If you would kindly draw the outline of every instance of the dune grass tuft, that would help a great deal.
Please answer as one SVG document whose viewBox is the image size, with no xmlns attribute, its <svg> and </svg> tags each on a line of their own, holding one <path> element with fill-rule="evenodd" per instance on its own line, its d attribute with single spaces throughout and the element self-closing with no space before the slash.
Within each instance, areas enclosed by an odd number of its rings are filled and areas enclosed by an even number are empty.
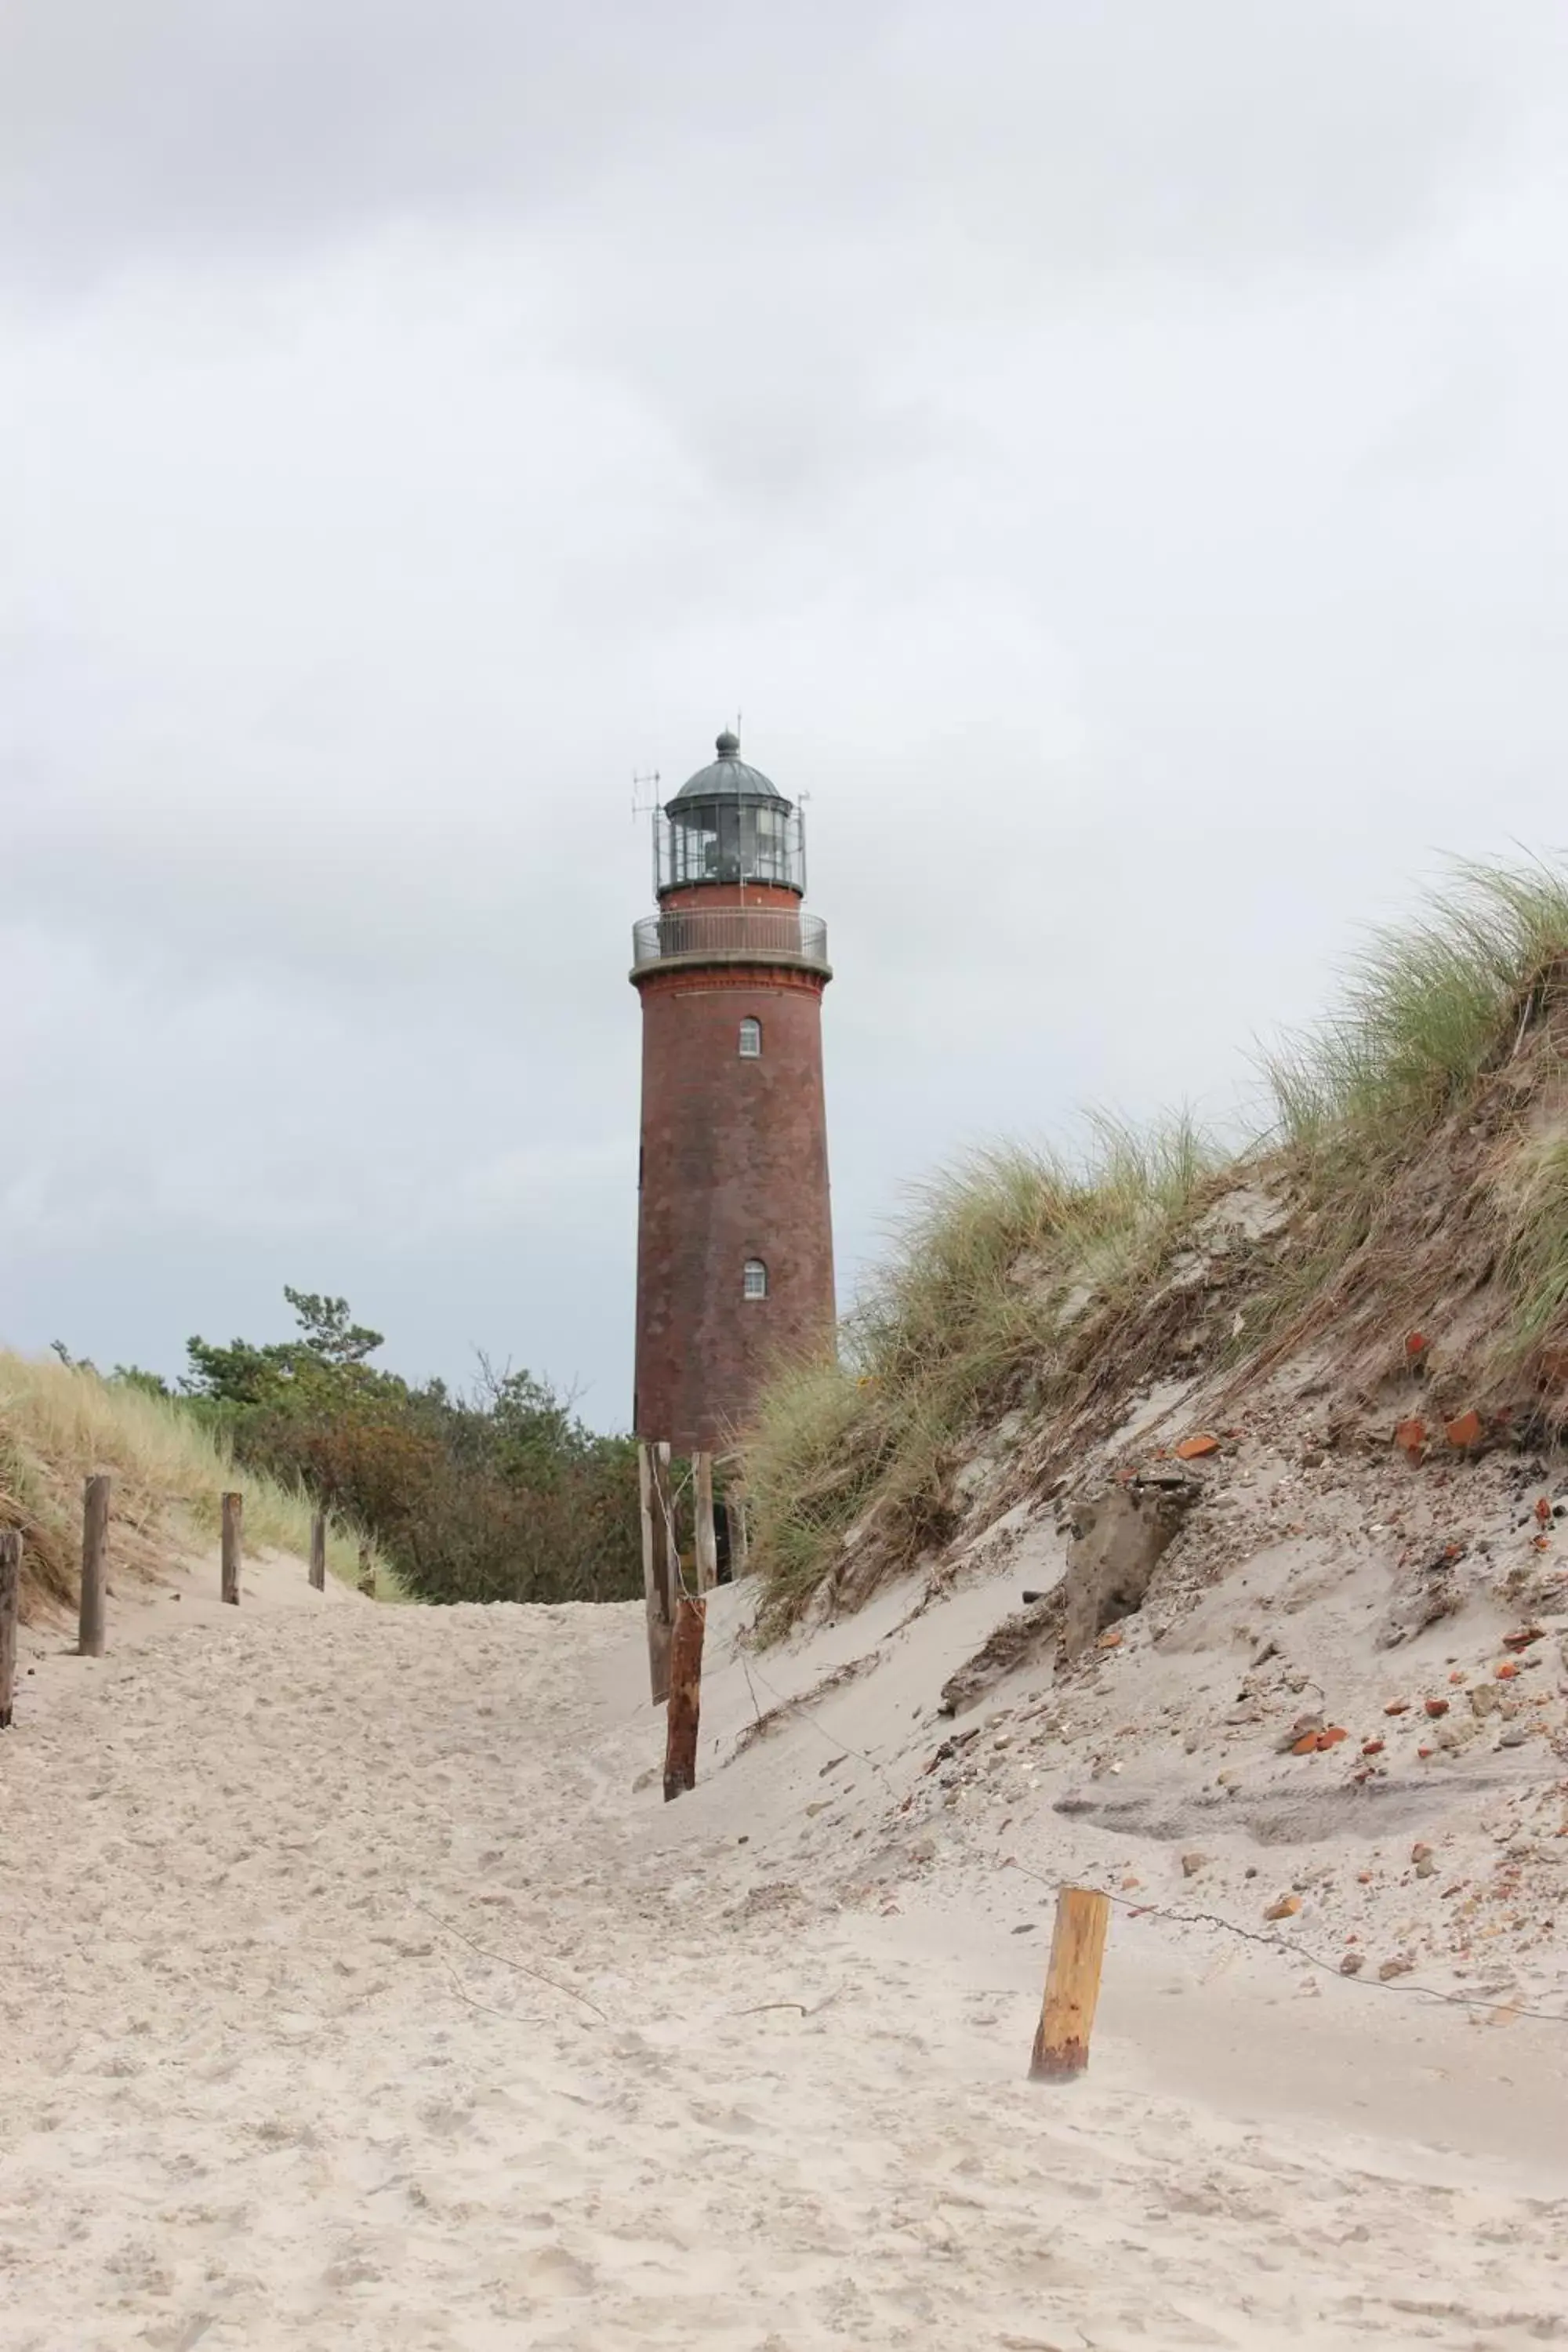
<svg viewBox="0 0 1568 2352">
<path fill-rule="evenodd" d="M 1337 1170 L 1349 1156 L 1374 1159 L 1398 1153 L 1464 1098 L 1502 1061 L 1538 1016 L 1568 951 L 1568 876 L 1544 863 L 1520 869 L 1467 862 L 1457 866 L 1455 886 L 1433 898 L 1424 919 L 1378 931 L 1351 968 L 1342 1004 L 1320 1026 L 1264 1060 L 1284 1140 L 1329 1159 Z"/>
<path fill-rule="evenodd" d="M 243 1493 L 247 1545 L 308 1554 L 312 1504 L 307 1494 L 235 1465 L 227 1443 L 180 1405 L 78 1367 L 0 1350 L 0 1522 L 24 1529 L 26 1577 L 32 1592 L 65 1605 L 74 1600 L 79 1571 L 82 1480 L 96 1470 L 113 1475 L 113 1555 L 116 1572 L 150 1575 L 174 1552 L 216 1545 L 223 1491 Z M 336 1524 L 329 1528 L 328 1568 L 347 1583 L 357 1578 L 357 1533 Z M 385 1561 L 377 1558 L 378 1589 L 392 1586 Z"/>
<path fill-rule="evenodd" d="M 1053 1365 L 1085 1300 L 1127 1297 L 1148 1275 L 1214 1164 L 1214 1155 L 1184 1116 L 1142 1135 L 1115 1119 L 1096 1120 L 1091 1151 L 1080 1164 L 1015 1145 L 982 1152 L 919 1188 L 887 1258 L 843 1327 L 838 1356 L 784 1368 L 769 1387 L 747 1454 L 747 1477 L 758 1529 L 758 1557 L 775 1617 L 790 1616 L 842 1556 L 847 1538 L 873 1514 L 882 1545 L 893 1559 L 906 1558 L 944 1532 L 950 1474 L 987 1412 L 1048 1398 Z"/>
</svg>

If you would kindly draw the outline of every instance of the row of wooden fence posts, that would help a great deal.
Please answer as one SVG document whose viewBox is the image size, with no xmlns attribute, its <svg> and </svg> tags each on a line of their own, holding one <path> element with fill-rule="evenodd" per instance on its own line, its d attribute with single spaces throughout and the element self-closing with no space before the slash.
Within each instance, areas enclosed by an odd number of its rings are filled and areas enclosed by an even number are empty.
<svg viewBox="0 0 1568 2352">
<path fill-rule="evenodd" d="M 78 1654 L 100 1658 L 106 1653 L 108 1553 L 112 1481 L 109 1474 L 94 1474 L 85 1481 L 79 1602 Z M 23 1541 L 19 1529 L 0 1530 L 0 1730 L 11 1727 L 14 1707 Z M 243 1497 L 239 1492 L 226 1492 L 221 1501 L 220 1591 L 223 1602 L 239 1605 L 243 1532 Z M 320 1511 L 312 1516 L 308 1580 L 316 1591 L 325 1591 L 328 1515 Z M 377 1586 L 370 1545 L 361 1543 L 359 1591 L 374 1598 Z"/>
<path fill-rule="evenodd" d="M 674 1575 L 659 1580 L 667 1600 L 675 1593 L 673 1622 L 668 1611 L 657 1620 L 667 1631 L 663 1645 L 664 1692 L 655 1667 L 655 1700 L 668 1698 L 664 1793 L 667 1801 L 694 1787 L 707 1591 L 713 1575 L 696 1596 L 679 1591 L 679 1554 L 673 1552 L 674 1519 L 668 1487 L 668 1447 L 639 1447 L 651 1660 L 656 1620 L 653 1560 L 673 1557 Z M 1059 1890 L 1045 1990 L 1029 2068 L 1031 2081 L 1058 2081 L 1073 2077 L 1087 2065 L 1110 1919 L 1110 1900 L 1097 1891 L 1067 1886 Z M 81 1655 L 104 1654 L 110 1479 L 101 1473 L 87 1479 L 85 1489 L 79 1647 Z M 15 1529 L 0 1531 L 0 1731 L 11 1726 L 14 1702 L 22 1538 Z M 237 1606 L 243 1498 L 232 1492 L 222 1496 L 222 1597 Z M 701 1535 L 704 1495 L 711 1537 L 711 1461 L 700 1456 L 696 1479 L 699 1516 L 699 1580 L 715 1555 Z M 326 1514 L 316 1513 L 311 1525 L 309 1573 L 311 1587 L 325 1591 Z M 374 1591 L 374 1572 L 368 1546 L 361 1545 L 361 1591 Z M 661 1528 L 667 1541 L 651 1545 L 650 1535 Z"/>
</svg>

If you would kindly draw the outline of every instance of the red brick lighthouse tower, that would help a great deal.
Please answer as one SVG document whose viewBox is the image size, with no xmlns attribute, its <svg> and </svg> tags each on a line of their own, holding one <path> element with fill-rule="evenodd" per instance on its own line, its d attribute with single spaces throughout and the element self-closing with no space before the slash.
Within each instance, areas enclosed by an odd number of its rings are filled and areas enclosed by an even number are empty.
<svg viewBox="0 0 1568 2352">
<path fill-rule="evenodd" d="M 747 1414 L 772 1361 L 827 1339 L 835 1307 L 820 1016 L 828 968 L 825 923 L 805 912 L 804 816 L 762 772 L 742 761 L 735 734 L 717 738 L 717 756 L 654 815 L 654 868 L 659 913 L 636 924 L 632 980 L 642 1000 L 643 1038 L 635 1417 L 637 1436 L 684 1455 L 712 1452 Z"/>
</svg>

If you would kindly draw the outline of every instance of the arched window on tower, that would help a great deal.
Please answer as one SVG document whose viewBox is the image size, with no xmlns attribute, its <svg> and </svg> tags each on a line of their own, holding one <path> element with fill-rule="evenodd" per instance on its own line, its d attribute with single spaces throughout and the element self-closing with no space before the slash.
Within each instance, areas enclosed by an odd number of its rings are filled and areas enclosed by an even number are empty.
<svg viewBox="0 0 1568 2352">
<path fill-rule="evenodd" d="M 760 1058 L 762 1054 L 762 1024 L 758 1019 L 748 1017 L 742 1020 L 739 1026 L 739 1055 L 742 1058 Z"/>
<path fill-rule="evenodd" d="M 745 1262 L 742 1279 L 743 1297 L 748 1300 L 764 1300 L 768 1294 L 768 1276 L 765 1264 L 759 1259 L 750 1259 Z"/>
</svg>

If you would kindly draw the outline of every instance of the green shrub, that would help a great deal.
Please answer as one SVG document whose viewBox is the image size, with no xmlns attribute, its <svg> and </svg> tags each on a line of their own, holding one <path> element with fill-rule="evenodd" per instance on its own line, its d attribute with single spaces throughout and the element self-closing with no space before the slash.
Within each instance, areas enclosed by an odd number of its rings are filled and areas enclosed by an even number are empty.
<svg viewBox="0 0 1568 2352">
<path fill-rule="evenodd" d="M 191 1406 L 228 1434 L 240 1457 L 309 1489 L 330 1507 L 373 1530 L 408 1591 L 426 1601 L 611 1600 L 641 1594 L 642 1576 L 635 1446 L 627 1440 L 593 1435 L 549 1386 L 524 1371 L 499 1371 L 483 1360 L 472 1393 L 457 1395 L 438 1380 L 416 1387 L 370 1364 L 382 1335 L 351 1321 L 345 1300 L 286 1291 L 300 1327 L 296 1339 L 271 1344 L 189 1342 Z"/>
</svg>

